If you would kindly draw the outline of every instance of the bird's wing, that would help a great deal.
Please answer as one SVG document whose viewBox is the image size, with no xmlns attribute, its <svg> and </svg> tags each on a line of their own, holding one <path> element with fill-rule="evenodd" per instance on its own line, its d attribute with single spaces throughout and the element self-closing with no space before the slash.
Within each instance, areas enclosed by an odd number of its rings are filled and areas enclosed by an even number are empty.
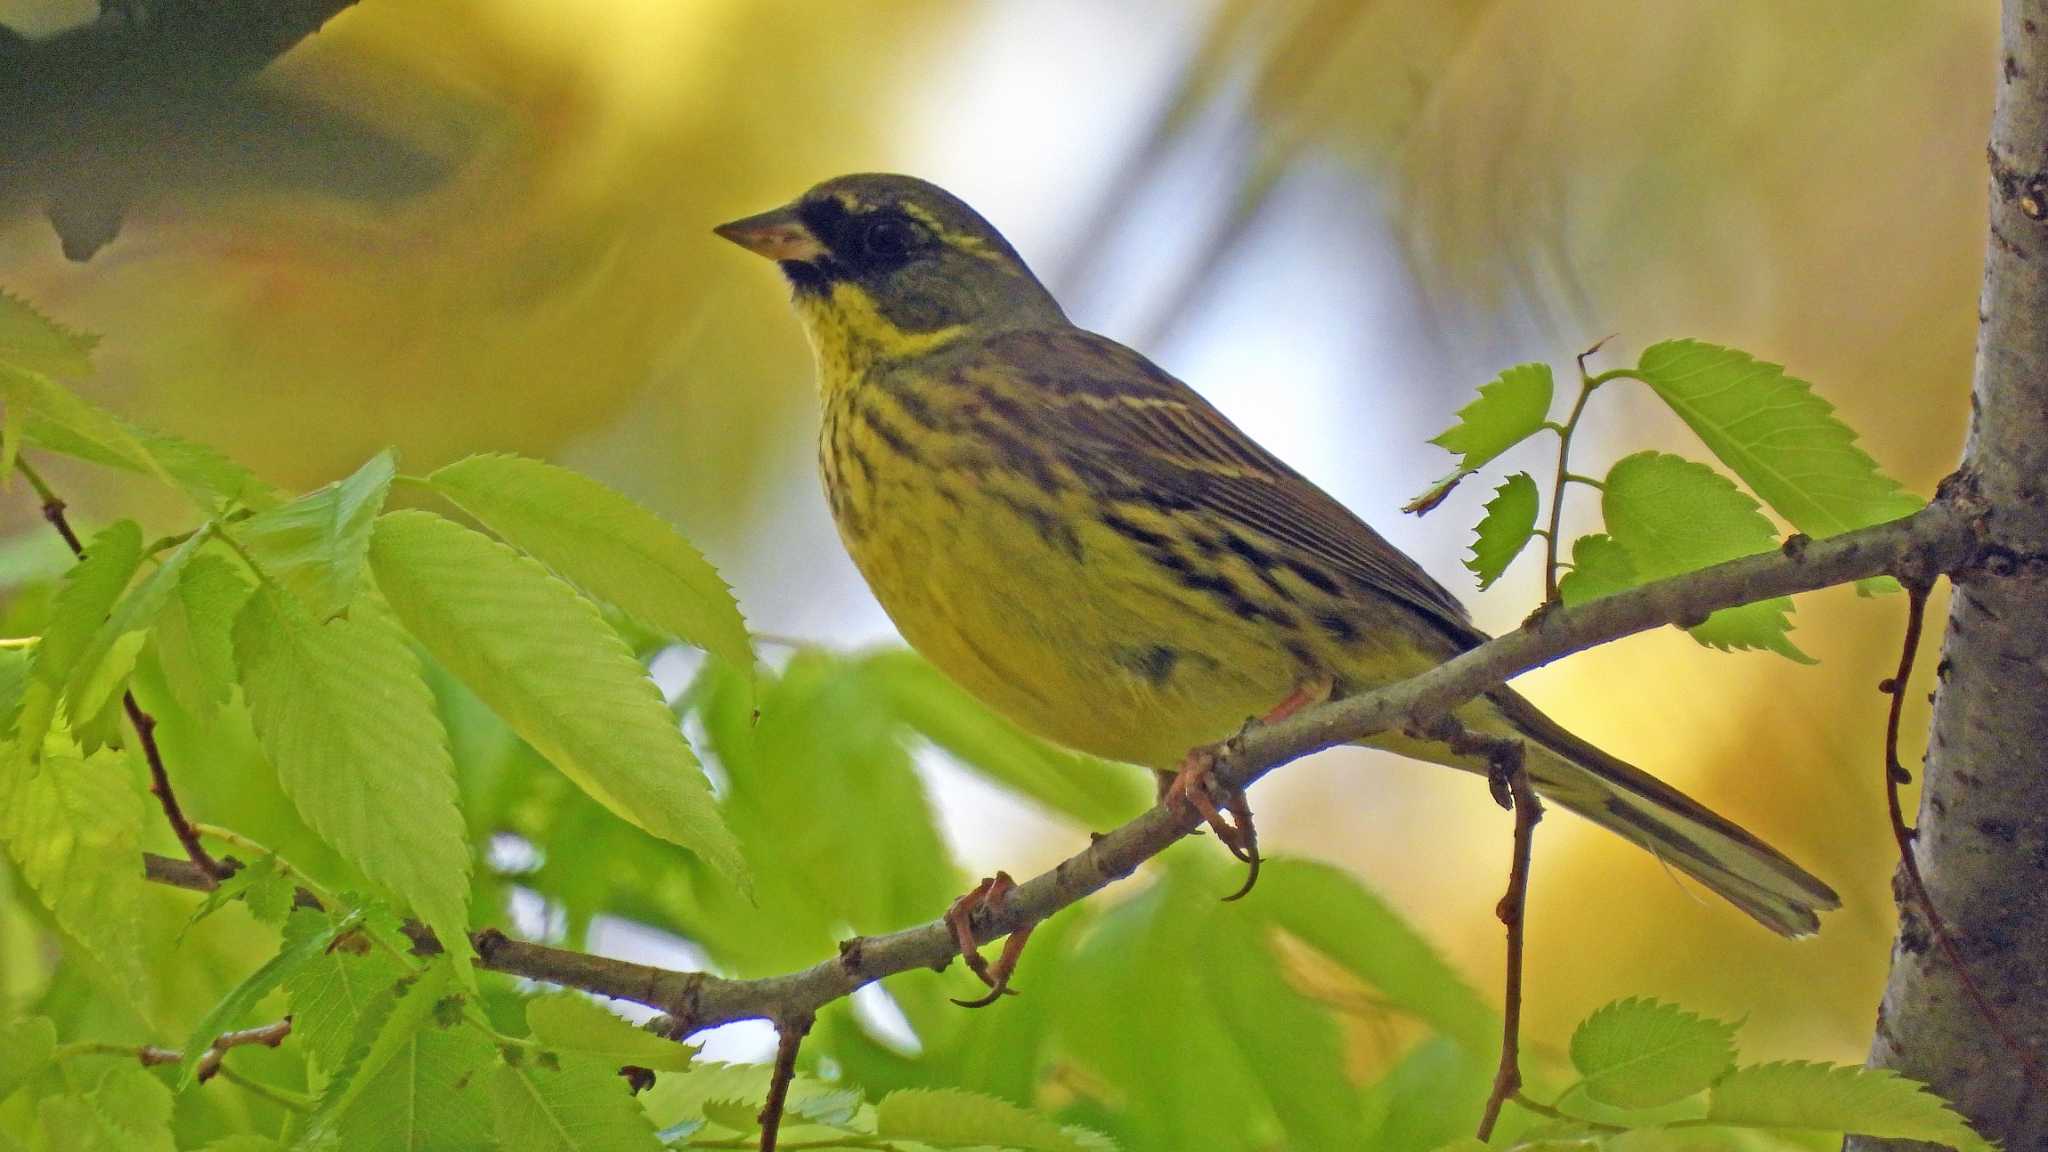
<svg viewBox="0 0 2048 1152">
<path fill-rule="evenodd" d="M 1353 584 L 1412 606 L 1465 647 L 1484 639 L 1454 595 L 1343 505 L 1260 446 L 1197 393 L 1137 353 L 1105 337 L 1076 328 L 1016 331 L 992 338 L 979 352 L 987 367 L 1022 383 L 1032 401 L 1023 420 L 1046 425 L 1041 445 L 1059 445 L 1074 473 L 1104 497 L 1137 499 L 1248 527 L 1270 540 L 1338 571 Z"/>
</svg>

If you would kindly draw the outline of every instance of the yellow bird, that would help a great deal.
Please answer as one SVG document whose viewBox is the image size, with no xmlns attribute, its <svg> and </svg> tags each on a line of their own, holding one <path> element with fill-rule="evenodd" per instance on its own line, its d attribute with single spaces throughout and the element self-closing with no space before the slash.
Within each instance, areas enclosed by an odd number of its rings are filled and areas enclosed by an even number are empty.
<svg viewBox="0 0 2048 1152">
<path fill-rule="evenodd" d="M 1249 716 L 1277 716 L 1330 696 L 1364 691 L 1413 676 L 1488 639 L 1449 592 L 1345 507 L 1253 441 L 1193 390 L 1126 346 L 1073 325 L 1007 241 L 966 203 L 926 181 L 872 173 L 827 180 L 785 207 L 720 226 L 719 235 L 780 264 L 813 348 L 823 409 L 820 461 L 831 508 L 846 549 L 907 642 L 978 697 L 1035 734 L 1083 752 L 1178 774 L 1171 795 L 1198 808 L 1241 856 L 1253 853 L 1241 797 L 1210 797 L 1198 750 L 1231 737 Z M 1504 686 L 1457 710 L 1467 730 L 1524 742 L 1528 777 L 1542 795 L 1643 847 L 1781 934 L 1808 935 L 1839 899 L 1830 888 L 1749 833 L 1668 786 L 1577 738 Z M 1391 731 L 1370 744 L 1482 774 L 1486 760 Z M 1237 811 L 1242 831 L 1216 817 L 1217 806 Z"/>
</svg>

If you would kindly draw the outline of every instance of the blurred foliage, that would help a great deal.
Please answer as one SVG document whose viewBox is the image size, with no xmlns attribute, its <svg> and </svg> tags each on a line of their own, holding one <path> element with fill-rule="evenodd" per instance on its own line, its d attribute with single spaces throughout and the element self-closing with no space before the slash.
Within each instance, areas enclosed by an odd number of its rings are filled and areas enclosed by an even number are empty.
<svg viewBox="0 0 2048 1152">
<path fill-rule="evenodd" d="M 1206 327 L 1257 335 L 1275 297 L 1231 312 L 1226 291 L 1279 252 L 1289 289 L 1353 300 L 1361 266 L 1429 302 L 1419 313 L 1360 317 L 1373 364 L 1330 413 L 1346 460 L 1392 459 L 1397 482 L 1364 511 L 1381 524 L 1441 459 L 1422 445 L 1492 367 L 1679 328 L 1802 366 L 1913 491 L 1929 491 L 1961 440 L 1982 229 L 1981 131 L 1994 77 L 1990 9 L 1892 3 L 1338 2 L 1008 10 L 897 0 L 831 12 L 779 0 L 362 2 L 251 81 L 223 118 L 173 124 L 150 140 L 166 162 L 129 196 L 119 236 L 83 265 L 66 260 L 45 218 L 47 177 L 91 158 L 88 140 L 57 139 L 61 164 L 0 152 L 0 277 L 71 323 L 105 333 L 86 391 L 126 419 L 212 444 L 293 492 L 344 474 L 388 443 L 419 473 L 471 452 L 525 452 L 582 466 L 679 525 L 735 580 L 758 628 L 875 617 L 837 554 L 808 482 L 808 365 L 779 300 L 719 256 L 704 227 L 845 169 L 912 166 L 950 183 L 979 156 L 979 183 L 1066 212 L 1046 243 L 1068 303 L 1123 301 L 1145 346 Z M 841 656 L 768 648 L 777 667 L 753 682 L 707 667 L 682 699 L 735 836 L 757 846 L 796 811 L 819 840 L 783 870 L 754 868 L 762 927 L 686 853 L 628 825 L 552 769 L 440 665 L 423 665 L 449 743 L 467 841 L 491 847 L 471 875 L 470 908 L 576 944 L 623 920 L 675 935 L 736 974 L 810 962 L 854 926 L 924 920 L 994 853 L 1048 856 L 1143 803 L 1145 782 L 1028 744 L 905 653 Z M 1674 633 L 1604 649 L 1529 679 L 1560 719 L 1734 813 L 1842 888 L 1848 905 L 1818 941 L 1791 947 L 1678 895 L 1627 847 L 1547 825 L 1530 964 L 1532 1039 L 1560 1054 L 1574 1022 L 1614 997 L 1653 988 L 1724 1016 L 1752 1016 L 1745 1047 L 1847 1060 L 1863 1050 L 1891 929 L 1872 668 L 1890 657 L 1889 606 L 1840 593 L 1802 603 L 1801 643 L 1823 670 L 1715 658 Z M 1290 924 L 1277 950 L 1337 1023 L 1347 1071 L 1381 1147 L 1425 1147 L 1460 1133 L 1485 1084 L 1487 1021 L 1384 982 L 1492 981 L 1500 945 L 1489 916 L 1505 832 L 1482 794 L 1437 772 L 1336 757 L 1261 786 L 1268 838 L 1374 878 L 1402 944 L 1367 926 L 1319 940 Z M 1127 1105 L 1127 1083 L 1051 1047 L 1061 975 L 1124 903 L 1072 912 L 1039 932 L 1018 983 L 1029 993 L 972 1018 L 941 1007 L 966 978 L 917 974 L 890 982 L 920 1049 L 837 1009 L 806 1048 L 869 1087 L 959 1085 L 1054 1111 L 1140 1146 L 1180 1121 Z M 0 1002 L 58 1019 L 66 1042 L 176 1043 L 280 938 L 236 906 L 181 933 L 189 899 L 152 891 L 136 939 L 176 961 L 144 970 L 147 1012 L 102 994 L 12 869 L 0 870 Z M 329 888 L 368 891 L 367 878 L 304 824 L 247 717 L 164 667 L 207 667 L 163 626 L 134 669 L 191 809 L 256 839 Z M 50 468 L 91 529 L 132 514 L 155 535 L 190 526 L 190 489 L 226 486 L 254 508 L 267 486 L 185 457 L 180 491 L 107 468 Z M 7 630 L 38 633 L 69 557 L 20 493 L 0 507 Z M 933 745 L 1027 799 L 940 832 L 919 766 Z M 216 1083 L 175 1098 L 183 1143 L 235 1129 L 281 1130 L 283 1107 Z M 1624 399 L 1581 437 L 1589 461 L 1613 440 L 1697 452 L 1691 432 L 1646 399 Z M 849 835 L 834 803 L 870 813 L 868 789 L 925 816 L 886 854 Z M 93 17 L 88 0 L 0 0 L 0 23 L 39 36 Z M 935 109 L 987 110 L 987 91 L 1034 110 L 1035 132 L 969 118 L 932 140 Z M 1476 602 L 1482 618 L 1512 623 L 1534 602 L 1524 564 Z M 231 1065 L 304 1091 L 305 1053 L 250 1048 Z M 1200 1045 L 1230 1043 L 1227 1025 L 1178 986 L 1160 992 Z M 1165 57 L 1179 70 L 1142 126 L 1117 120 Z M 1196 246 L 1163 286 L 1142 283 L 1163 234 Z M 525 1031 L 506 989 L 489 976 L 481 993 L 502 1030 Z M 834 880 L 834 850 L 888 877 L 857 892 Z M 23 1133 L 34 1111 L 21 1092 L 0 1104 L 0 1132 Z M 1354 977 L 1328 954 L 1385 947 L 1386 963 Z M 105 1058 L 48 1074 L 88 1098 Z M 1475 519 L 1484 493 L 1460 493 L 1433 524 Z M 101 427 L 97 463 L 119 465 L 135 445 Z M 1396 269 L 1369 242 L 1384 219 L 1406 250 Z M 1207 947 L 1184 934 L 1159 945 L 1176 970 Z M 1270 1100 L 1244 1113 L 1246 1131 L 1281 1132 Z M 1433 559 L 1452 572 L 1463 535 L 1444 529 Z M 1241 1102 L 1268 1090 L 1229 1074 L 1218 1095 Z M 220 588 L 172 605 L 203 619 Z M 1290 366 L 1274 364 L 1258 387 L 1291 388 Z M 1018 825 L 1056 832 L 1051 845 L 1020 844 Z M 814 728 L 777 736 L 777 709 Z"/>
</svg>

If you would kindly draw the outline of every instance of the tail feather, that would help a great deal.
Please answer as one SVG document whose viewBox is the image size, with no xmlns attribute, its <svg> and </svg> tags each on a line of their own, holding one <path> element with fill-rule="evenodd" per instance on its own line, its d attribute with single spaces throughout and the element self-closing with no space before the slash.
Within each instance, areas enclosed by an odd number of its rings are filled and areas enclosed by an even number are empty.
<svg viewBox="0 0 2048 1152">
<path fill-rule="evenodd" d="M 1527 770 L 1540 795 L 1647 849 L 1664 862 L 1693 877 L 1766 926 L 1788 937 L 1808 936 L 1819 930 L 1818 912 L 1840 907 L 1839 896 L 1827 885 L 1753 835 L 1666 784 L 1600 750 L 1561 727 L 1515 693 L 1502 689 L 1491 697 L 1498 715 L 1523 737 L 1528 747 Z"/>
</svg>

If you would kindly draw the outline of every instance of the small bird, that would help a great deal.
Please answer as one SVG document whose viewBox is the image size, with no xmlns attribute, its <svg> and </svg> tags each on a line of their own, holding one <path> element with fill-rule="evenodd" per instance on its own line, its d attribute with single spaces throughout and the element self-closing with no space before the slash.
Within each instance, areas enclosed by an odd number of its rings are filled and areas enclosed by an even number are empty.
<svg viewBox="0 0 2048 1152">
<path fill-rule="evenodd" d="M 1257 444 L 1192 389 L 1128 347 L 1074 325 L 1004 237 L 966 203 L 931 183 L 898 174 L 859 174 L 824 181 L 787 206 L 720 226 L 717 234 L 780 265 L 813 348 L 823 408 L 819 456 L 828 500 L 846 549 L 909 645 L 993 708 L 1039 736 L 1088 754 L 1150 767 L 1172 781 L 1168 796 L 1199 811 L 1239 857 L 1257 861 L 1242 795 L 1212 795 L 1202 751 L 1235 734 L 1249 716 L 1274 719 L 1327 698 L 1398 683 L 1487 640 L 1450 592 L 1333 498 Z M 1527 777 L 1542 796 L 1628 839 L 1708 886 L 1770 929 L 1794 937 L 1818 930 L 1817 911 L 1840 906 L 1832 889 L 1738 826 L 1570 733 L 1504 686 L 1455 710 L 1463 731 L 1524 744 Z M 1471 772 L 1491 772 L 1488 756 L 1393 730 L 1366 743 Z M 1002 876 L 954 906 L 955 930 L 973 958 L 972 903 L 1001 898 Z"/>
</svg>

